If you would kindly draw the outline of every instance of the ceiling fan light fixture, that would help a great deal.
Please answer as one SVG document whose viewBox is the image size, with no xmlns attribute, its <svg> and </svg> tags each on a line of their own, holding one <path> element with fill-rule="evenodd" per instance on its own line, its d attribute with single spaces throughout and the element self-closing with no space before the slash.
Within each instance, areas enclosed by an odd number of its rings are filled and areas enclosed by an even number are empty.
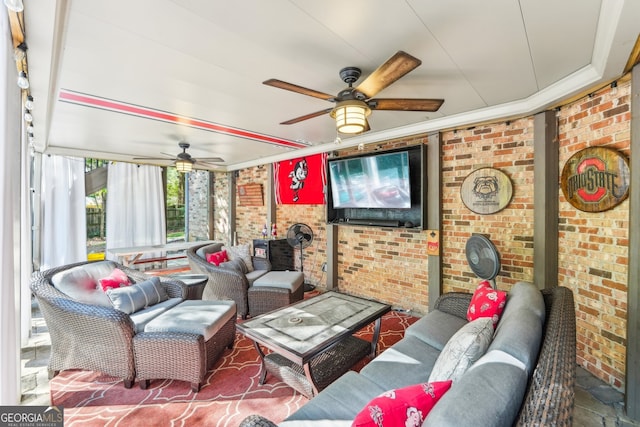
<svg viewBox="0 0 640 427">
<path fill-rule="evenodd" d="M 365 102 L 357 100 L 346 100 L 338 103 L 334 109 L 330 113 L 331 117 L 335 119 L 337 131 L 346 134 L 356 134 L 364 131 L 367 126 L 367 122 L 366 118 L 370 115 L 371 110 Z"/>
<path fill-rule="evenodd" d="M 178 172 L 183 173 L 187 173 L 192 171 L 193 169 L 193 160 L 187 159 L 179 159 L 175 161 L 175 166 Z"/>
</svg>

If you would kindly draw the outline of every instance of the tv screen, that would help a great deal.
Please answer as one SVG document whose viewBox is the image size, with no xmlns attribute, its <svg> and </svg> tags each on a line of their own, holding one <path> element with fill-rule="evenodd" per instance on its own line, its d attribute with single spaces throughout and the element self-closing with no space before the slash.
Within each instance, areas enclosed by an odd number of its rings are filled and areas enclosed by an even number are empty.
<svg viewBox="0 0 640 427">
<path fill-rule="evenodd" d="M 331 160 L 329 164 L 330 181 L 333 205 L 334 208 L 396 208 L 407 209 L 411 208 L 409 161 L 408 152 L 402 152 L 386 153 L 352 158 Z"/>
</svg>

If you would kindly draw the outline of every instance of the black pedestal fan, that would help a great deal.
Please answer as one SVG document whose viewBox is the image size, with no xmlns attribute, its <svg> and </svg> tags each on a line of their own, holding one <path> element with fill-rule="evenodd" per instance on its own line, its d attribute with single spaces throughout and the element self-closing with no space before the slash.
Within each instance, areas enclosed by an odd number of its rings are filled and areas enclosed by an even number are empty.
<svg viewBox="0 0 640 427">
<path fill-rule="evenodd" d="M 495 277 L 499 274 L 501 266 L 499 254 L 493 243 L 484 235 L 477 234 L 471 236 L 467 241 L 465 250 L 468 263 L 472 270 L 478 277 L 489 281 L 494 289 L 496 289 Z"/>
<path fill-rule="evenodd" d="M 313 240 L 313 232 L 308 225 L 301 223 L 296 223 L 287 229 L 286 238 L 288 243 L 293 247 L 298 247 L 300 250 L 300 272 L 304 273 L 303 269 L 304 249 L 308 247 Z M 305 279 L 304 288 L 305 292 L 315 289 L 315 286 L 307 283 Z"/>
</svg>

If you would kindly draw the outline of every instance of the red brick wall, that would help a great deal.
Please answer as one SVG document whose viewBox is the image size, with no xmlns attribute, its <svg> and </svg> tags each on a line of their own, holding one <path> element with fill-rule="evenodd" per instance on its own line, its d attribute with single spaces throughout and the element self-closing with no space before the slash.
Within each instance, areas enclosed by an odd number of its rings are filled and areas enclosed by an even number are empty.
<svg viewBox="0 0 640 427">
<path fill-rule="evenodd" d="M 532 281 L 533 275 L 533 117 L 484 125 L 464 130 L 442 132 L 443 148 L 443 223 L 442 246 L 444 291 L 471 291 L 478 281 L 469 268 L 464 253 L 465 243 L 472 233 L 488 234 L 501 255 L 503 267 L 496 281 L 499 289 L 508 289 L 519 280 Z M 578 320 L 577 341 L 577 362 L 592 373 L 618 388 L 624 387 L 626 333 L 628 242 L 628 201 L 607 212 L 584 213 L 567 204 L 559 188 L 560 207 L 559 266 L 559 284 L 571 288 L 575 295 Z M 423 313 L 428 309 L 426 231 L 357 226 L 339 226 L 338 289 L 353 294 L 379 299 L 399 307 Z M 619 149 L 628 155 L 630 134 L 629 83 L 621 82 L 614 97 L 608 88 L 563 107 L 558 111 L 560 160 L 559 171 L 573 153 L 588 146 L 605 145 Z M 465 177 L 475 169 L 488 166 L 502 170 L 511 178 L 514 197 L 505 210 L 489 215 L 478 215 L 466 208 L 460 199 L 460 187 Z M 318 240 L 305 252 L 305 274 L 315 283 L 324 281 L 320 267 L 326 260 L 325 206 L 281 205 L 277 209 L 277 226 L 282 237 L 291 224 L 302 221 L 312 227 Z M 240 241 L 258 236 L 267 208 L 238 207 L 237 229 Z M 252 168 L 241 172 L 237 183 L 264 182 L 266 175 L 264 170 Z M 425 143 L 424 137 L 417 137 L 366 147 L 364 151 Z M 342 150 L 341 155 L 353 154 L 354 149 Z"/>
<path fill-rule="evenodd" d="M 485 234 L 495 245 L 500 255 L 502 268 L 496 280 L 497 288 L 507 290 L 517 281 L 532 281 L 533 277 L 533 118 L 526 118 L 507 123 L 501 123 L 479 126 L 471 129 L 446 132 L 442 134 L 443 148 L 443 223 L 442 243 L 444 291 L 473 291 L 479 280 L 469 267 L 465 254 L 465 244 L 473 233 Z M 510 204 L 500 212 L 488 215 L 475 214 L 462 203 L 460 192 L 462 183 L 466 176 L 475 170 L 484 167 L 491 167 L 501 170 L 510 178 L 513 188 L 513 197 Z"/>
<path fill-rule="evenodd" d="M 625 374 L 628 244 L 629 206 L 627 201 L 606 212 L 590 213 L 579 211 L 567 202 L 559 190 L 559 284 L 573 289 L 576 304 L 577 316 L 577 360 L 579 364 L 602 379 L 619 388 L 623 387 Z M 613 96 L 609 88 L 597 92 L 591 97 L 586 97 L 563 107 L 559 112 L 560 174 L 565 163 L 575 152 L 591 146 L 609 146 L 630 156 L 630 83 L 618 83 L 617 93 Z"/>
<path fill-rule="evenodd" d="M 326 280 L 326 274 L 323 275 L 322 268 L 322 264 L 327 261 L 326 250 L 327 246 L 326 239 L 326 220 L 325 205 L 306 205 L 286 204 L 277 206 L 276 214 L 279 237 L 286 238 L 287 231 L 292 224 L 303 223 L 309 226 L 313 232 L 314 236 L 313 240 L 310 246 L 304 249 L 304 255 L 303 259 L 304 265 L 305 280 L 317 286 L 324 287 Z M 294 258 L 296 269 L 300 269 L 300 253 L 298 247 L 294 251 Z"/>
<path fill-rule="evenodd" d="M 428 280 L 426 251 L 427 243 L 426 231 L 421 230 L 342 225 L 338 227 L 338 289 L 348 293 L 384 301 L 398 308 L 411 310 L 420 313 L 426 313 L 428 309 Z M 352 148 L 340 151 L 338 156 L 346 156 L 378 150 L 386 150 L 423 144 L 427 141 L 423 135 L 365 146 L 362 151 Z"/>
<path fill-rule="evenodd" d="M 238 244 L 252 243 L 253 239 L 261 238 L 263 226 L 267 220 L 267 213 L 268 201 L 266 200 L 267 178 L 268 177 L 267 170 L 268 166 L 255 167 L 239 171 L 236 180 L 236 210 L 236 236 Z M 262 185 L 263 197 L 263 202 L 261 206 L 240 206 L 240 199 L 237 193 L 237 187 L 245 184 L 258 184 Z"/>
</svg>

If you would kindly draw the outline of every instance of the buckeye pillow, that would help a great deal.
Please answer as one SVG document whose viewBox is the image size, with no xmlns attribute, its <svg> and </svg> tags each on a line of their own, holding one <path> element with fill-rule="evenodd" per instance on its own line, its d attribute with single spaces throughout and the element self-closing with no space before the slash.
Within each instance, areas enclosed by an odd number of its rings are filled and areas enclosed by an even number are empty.
<svg viewBox="0 0 640 427">
<path fill-rule="evenodd" d="M 215 265 L 218 266 L 222 263 L 228 261 L 228 256 L 227 251 L 223 250 L 222 251 L 206 254 L 206 261 Z"/>
<path fill-rule="evenodd" d="M 421 426 L 428 413 L 451 386 L 452 380 L 417 384 L 402 388 L 388 391 L 373 399 L 357 414 L 352 424 L 353 427 Z"/>
<path fill-rule="evenodd" d="M 504 309 L 506 302 L 507 296 L 506 292 L 493 289 L 488 281 L 482 281 L 476 289 L 473 295 L 467 311 L 467 320 L 471 321 L 481 317 L 490 317 L 493 323 L 493 327 L 495 328 Z"/>
<path fill-rule="evenodd" d="M 130 281 L 127 275 L 121 270 L 117 268 L 114 268 L 110 275 L 106 277 L 99 280 L 101 286 L 103 291 L 105 292 L 109 289 L 122 287 L 130 285 Z"/>
</svg>

